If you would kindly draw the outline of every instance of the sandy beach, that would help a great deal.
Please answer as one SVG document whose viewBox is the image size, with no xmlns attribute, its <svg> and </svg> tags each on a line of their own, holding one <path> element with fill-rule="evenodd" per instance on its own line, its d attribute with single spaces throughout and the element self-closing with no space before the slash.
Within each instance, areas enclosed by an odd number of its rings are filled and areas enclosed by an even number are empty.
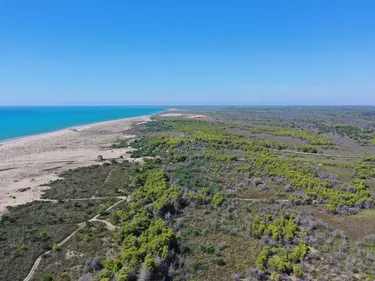
<svg viewBox="0 0 375 281">
<path fill-rule="evenodd" d="M 150 121 L 150 116 L 137 117 L 74 127 L 67 129 L 6 141 L 0 143 L 0 215 L 7 212 L 6 206 L 15 206 L 36 200 L 40 198 L 47 186 L 40 186 L 53 180 L 57 179 L 60 172 L 73 168 L 98 164 L 97 159 L 98 155 L 102 155 L 106 159 L 117 158 L 122 155 L 126 157 L 126 149 L 113 149 L 109 146 L 118 140 L 134 137 L 125 133 L 135 124 Z"/>
</svg>

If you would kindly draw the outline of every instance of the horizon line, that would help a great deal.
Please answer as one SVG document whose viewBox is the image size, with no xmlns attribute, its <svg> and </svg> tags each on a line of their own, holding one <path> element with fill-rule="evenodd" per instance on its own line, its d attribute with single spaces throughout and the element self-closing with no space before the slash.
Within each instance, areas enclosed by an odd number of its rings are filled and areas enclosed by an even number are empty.
<svg viewBox="0 0 375 281">
<path fill-rule="evenodd" d="M 325 105 L 317 104 L 187 104 L 183 105 L 179 104 L 163 104 L 157 105 L 143 104 L 145 105 L 139 104 L 93 104 L 57 104 L 23 105 L 17 105 L 13 104 L 7 105 L 8 104 L 2 105 L 0 103 L 0 107 L 81 107 L 141 107 L 375 107 L 375 104 L 366 105 L 362 104 L 323 104 Z"/>
</svg>

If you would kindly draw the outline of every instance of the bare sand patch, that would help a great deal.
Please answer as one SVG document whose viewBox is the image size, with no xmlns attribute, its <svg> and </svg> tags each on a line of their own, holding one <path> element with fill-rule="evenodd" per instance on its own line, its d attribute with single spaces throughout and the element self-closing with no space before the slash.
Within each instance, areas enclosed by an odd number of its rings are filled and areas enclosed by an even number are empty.
<svg viewBox="0 0 375 281">
<path fill-rule="evenodd" d="M 150 121 L 150 116 L 143 116 L 141 117 L 130 118 L 81 126 L 76 126 L 71 128 L 43 134 L 11 140 L 0 143 L 0 215 L 7 211 L 6 207 L 19 205 L 39 199 L 47 187 L 42 185 L 58 178 L 59 173 L 71 169 L 83 166 L 98 164 L 96 160 L 98 155 L 102 155 L 104 159 L 113 159 L 122 156 L 126 158 L 128 149 L 114 149 L 109 146 L 121 139 L 126 139 L 135 137 L 126 133 L 133 125 Z"/>
<path fill-rule="evenodd" d="M 216 120 L 214 117 L 200 114 L 196 114 L 180 113 L 173 113 L 169 112 L 171 113 L 165 113 L 158 116 L 165 117 L 175 117 L 189 119 L 196 119 L 210 122 L 214 122 Z"/>
<path fill-rule="evenodd" d="M 195 119 L 196 118 L 207 118 L 210 116 L 196 114 L 192 114 L 178 113 L 165 113 L 158 116 L 167 117 L 179 117 Z"/>
</svg>

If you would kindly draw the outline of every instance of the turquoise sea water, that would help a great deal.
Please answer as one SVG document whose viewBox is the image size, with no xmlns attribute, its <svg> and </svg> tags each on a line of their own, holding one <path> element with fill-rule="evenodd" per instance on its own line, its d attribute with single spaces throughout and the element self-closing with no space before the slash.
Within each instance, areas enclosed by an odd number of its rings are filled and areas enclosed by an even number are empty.
<svg viewBox="0 0 375 281">
<path fill-rule="evenodd" d="M 165 108 L 149 107 L 125 107 L 103 106 L 88 106 L 84 107 L 78 106 L 62 106 L 60 107 L 0 107 L 0 141 L 2 140 L 25 136 L 48 132 L 75 126 L 125 118 L 147 115 L 162 112 Z"/>
</svg>

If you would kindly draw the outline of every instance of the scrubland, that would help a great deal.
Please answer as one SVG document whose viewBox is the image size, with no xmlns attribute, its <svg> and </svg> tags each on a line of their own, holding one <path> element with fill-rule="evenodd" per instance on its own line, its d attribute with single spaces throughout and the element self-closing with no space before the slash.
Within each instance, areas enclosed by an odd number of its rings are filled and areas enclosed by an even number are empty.
<svg viewBox="0 0 375 281">
<path fill-rule="evenodd" d="M 38 256 L 52 248 L 52 252 L 44 256 L 32 280 L 126 281 L 133 280 L 375 280 L 375 156 L 373 149 L 375 108 L 192 108 L 172 116 L 155 116 L 152 121 L 133 128 L 134 139 L 113 143 L 112 149 L 129 148 L 131 159 L 144 159 L 136 162 L 128 161 L 123 157 L 104 164 L 70 170 L 60 175 L 62 179 L 52 182 L 43 197 L 46 202 L 35 202 L 12 208 L 8 215 L 2 217 L 0 228 L 0 255 L 1 280 L 23 280 Z M 80 223 L 82 227 L 63 247 L 55 247 L 57 243 L 77 228 Z M 120 203 L 110 210 L 105 210 L 124 196 L 128 196 L 128 201 Z M 98 213 L 98 221 L 88 221 Z"/>
</svg>

